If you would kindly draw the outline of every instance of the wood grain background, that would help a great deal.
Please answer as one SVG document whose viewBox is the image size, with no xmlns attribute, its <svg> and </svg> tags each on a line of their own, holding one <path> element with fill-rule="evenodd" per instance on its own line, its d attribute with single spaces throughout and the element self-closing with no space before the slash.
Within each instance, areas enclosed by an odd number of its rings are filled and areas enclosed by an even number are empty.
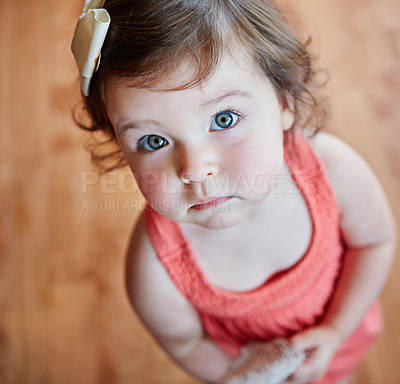
<svg viewBox="0 0 400 384">
<path fill-rule="evenodd" d="M 0 383 L 9 384 L 191 384 L 198 383 L 174 366 L 143 329 L 130 307 L 123 287 L 123 267 L 126 244 L 142 202 L 128 171 L 122 170 L 99 178 L 82 146 L 87 136 L 72 123 L 71 111 L 78 101 L 77 75 L 69 48 L 73 31 L 83 0 L 0 0 L 0 286 Z M 400 2 L 396 0 L 358 0 L 348 1 L 324 0 L 281 0 L 291 12 L 288 16 L 301 32 L 313 34 L 315 51 L 319 53 L 321 67 L 329 69 L 331 78 L 326 92 L 331 100 L 329 129 L 357 149 L 369 162 L 383 183 L 398 221 L 400 217 L 400 107 Z M 398 258 L 382 297 L 386 318 L 386 331 L 356 374 L 361 384 L 396 384 L 400 382 L 400 281 L 400 264 Z M 295 20 L 294 15 L 300 15 L 301 22 Z"/>
</svg>

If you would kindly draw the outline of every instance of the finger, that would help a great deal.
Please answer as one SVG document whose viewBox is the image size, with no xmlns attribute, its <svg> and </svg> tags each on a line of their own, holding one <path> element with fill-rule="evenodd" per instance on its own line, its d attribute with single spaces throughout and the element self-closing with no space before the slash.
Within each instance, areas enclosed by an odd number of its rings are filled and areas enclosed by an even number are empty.
<svg viewBox="0 0 400 384">
<path fill-rule="evenodd" d="M 317 343 L 317 341 L 313 338 L 311 334 L 309 333 L 303 332 L 305 333 L 298 334 L 293 336 L 290 340 L 291 343 L 295 349 L 304 350 L 310 350 L 316 347 Z"/>
<path fill-rule="evenodd" d="M 326 371 L 326 366 L 315 354 L 311 354 L 309 358 L 290 378 L 295 382 L 303 383 L 307 383 L 314 380 L 317 380 L 323 377 Z"/>
<path fill-rule="evenodd" d="M 312 381 L 320 379 L 323 377 L 323 374 L 317 371 L 306 369 L 303 370 L 298 372 L 297 372 L 293 375 L 292 376 L 291 380 L 288 381 L 288 384 L 296 384 L 309 383 Z"/>
</svg>

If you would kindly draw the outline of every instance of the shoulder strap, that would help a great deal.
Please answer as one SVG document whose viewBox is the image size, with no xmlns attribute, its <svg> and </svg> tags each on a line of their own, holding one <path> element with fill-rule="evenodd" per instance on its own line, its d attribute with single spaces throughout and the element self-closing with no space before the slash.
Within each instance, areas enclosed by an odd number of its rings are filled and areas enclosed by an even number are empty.
<svg viewBox="0 0 400 384">
<path fill-rule="evenodd" d="M 179 255 L 182 249 L 186 249 L 188 246 L 187 242 L 182 233 L 179 224 L 164 217 L 158 213 L 147 204 L 145 211 L 145 219 L 148 231 L 158 256 L 161 261 L 166 261 Z"/>
</svg>

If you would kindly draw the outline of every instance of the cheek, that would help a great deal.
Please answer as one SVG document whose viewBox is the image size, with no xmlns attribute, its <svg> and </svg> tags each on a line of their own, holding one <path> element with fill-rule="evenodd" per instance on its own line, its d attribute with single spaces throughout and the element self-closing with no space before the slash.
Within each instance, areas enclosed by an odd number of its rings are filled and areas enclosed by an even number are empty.
<svg viewBox="0 0 400 384">
<path fill-rule="evenodd" d="M 146 175 L 141 175 L 140 182 L 138 182 L 139 187 L 144 197 L 153 209 L 168 219 L 178 221 L 180 220 L 187 207 L 184 200 L 182 200 L 182 194 L 180 185 L 175 178 L 169 178 L 167 174 L 150 173 Z"/>
<path fill-rule="evenodd" d="M 180 192 L 180 186 L 178 180 L 173 175 L 169 175 L 167 171 L 141 171 L 140 173 L 136 173 L 132 170 L 139 188 L 146 200 L 150 203 L 152 202 L 159 203 L 163 201 L 168 201 L 176 199 Z"/>
<path fill-rule="evenodd" d="M 279 172 L 282 170 L 283 160 L 283 147 L 278 143 L 270 145 L 262 145 L 258 143 L 250 143 L 250 145 L 243 145 L 231 148 L 230 152 L 231 154 L 229 163 L 231 164 L 231 169 L 244 174 L 250 175 L 260 173 L 270 173 Z"/>
<path fill-rule="evenodd" d="M 230 164 L 231 179 L 237 179 L 236 184 L 248 191 L 256 191 L 263 192 L 272 190 L 276 178 L 282 172 L 283 162 L 283 150 L 281 145 L 264 145 L 254 144 L 247 146 L 242 146 L 236 150 L 232 148 L 232 154 Z"/>
<path fill-rule="evenodd" d="M 145 182 L 138 182 L 139 187 L 145 199 L 149 202 L 153 202 L 160 201 L 160 200 L 163 195 L 163 188 L 162 183 L 154 182 L 147 183 Z"/>
<path fill-rule="evenodd" d="M 125 156 L 125 157 L 136 181 L 138 187 L 145 198 L 149 201 L 154 198 L 155 199 L 159 198 L 162 193 L 164 181 L 165 177 L 164 176 L 165 170 L 152 167 L 147 164 L 138 156 Z"/>
<path fill-rule="evenodd" d="M 162 173 L 152 172 L 143 172 L 138 175 L 135 175 L 139 188 L 147 201 L 154 201 L 159 199 L 163 195 L 165 188 L 165 178 Z"/>
</svg>

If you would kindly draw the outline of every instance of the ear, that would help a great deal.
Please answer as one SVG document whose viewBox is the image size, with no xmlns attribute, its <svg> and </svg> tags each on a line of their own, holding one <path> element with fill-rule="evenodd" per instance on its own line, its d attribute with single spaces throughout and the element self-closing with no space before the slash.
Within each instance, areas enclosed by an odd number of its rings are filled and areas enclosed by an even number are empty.
<svg viewBox="0 0 400 384">
<path fill-rule="evenodd" d="M 292 100 L 287 96 L 283 96 L 282 94 L 281 99 L 281 113 L 282 127 L 284 131 L 287 131 L 293 127 L 294 121 L 294 111 L 293 113 L 294 108 L 292 108 L 293 104 Z"/>
</svg>

